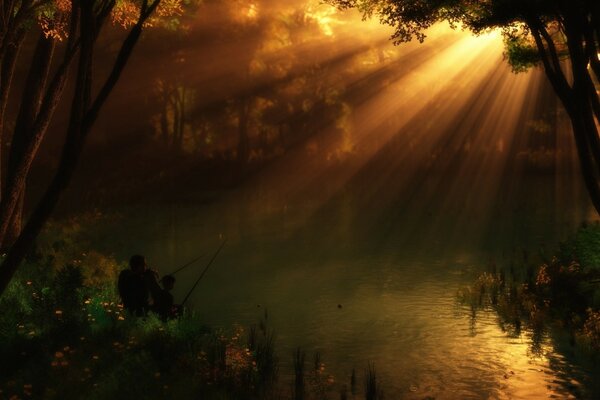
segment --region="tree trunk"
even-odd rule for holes
[[[25,200],[25,196],[26,190],[23,190],[20,195],[15,209],[8,225],[5,237],[5,248],[9,248],[15,242],[19,235],[22,229],[23,213]]]
[[[12,84],[13,77],[16,64],[22,43],[25,36],[25,31],[22,30],[15,35],[15,39],[11,44],[7,46],[4,56],[0,60],[0,115],[0,166],[3,166],[2,159],[4,138],[5,116],[6,109]],[[0,167],[0,201],[2,198],[3,186],[4,182],[2,180],[2,168]]]
[[[92,102],[91,98],[92,66],[93,47],[101,25],[111,9],[103,10],[104,18],[100,18],[95,15],[91,4],[84,2],[78,3],[81,10],[82,23],[80,27],[81,33],[81,44],[80,57],[74,96],[71,109],[71,116],[66,138],[58,167],[44,195],[35,208],[16,241],[9,249],[5,258],[0,267],[0,296],[4,292],[18,268],[56,206],[63,192],[72,178],[79,158],[87,137],[101,110],[120,77],[141,34],[143,26],[148,17],[154,12],[161,0],[155,0],[150,4],[145,0],[142,5],[140,18],[129,33],[123,43],[108,77],[100,89],[98,94]]]
[[[0,204],[0,248],[5,249],[11,244],[5,238],[12,221],[21,221],[21,215],[13,215],[20,212],[21,208],[17,207],[24,194],[26,182],[30,167],[56,108],[64,88],[69,60],[67,59],[54,78],[52,85],[46,90],[47,83],[55,46],[55,41],[47,38],[42,34],[38,41],[24,90],[21,104],[17,118],[9,157],[6,186],[4,195]],[[13,224],[13,228],[18,226]]]
[[[249,115],[248,117],[249,109],[249,101],[247,96],[243,96],[238,102],[238,138],[237,161],[242,168],[248,161],[249,157],[249,144],[248,129]]]
[[[566,78],[559,64],[558,56],[552,39],[540,21],[533,19],[528,22],[542,61],[546,75],[569,116],[573,130],[582,176],[590,198],[598,214],[600,214],[600,140],[594,118],[594,114],[590,97],[589,84],[590,77],[587,71],[587,63],[584,51],[577,39],[583,37],[583,32],[569,20],[565,25],[567,30],[567,41],[573,74],[573,86],[569,86]],[[542,36],[547,44],[547,48],[542,41]]]
[[[590,148],[589,137],[591,133],[589,133],[584,122],[585,117],[581,115],[570,115],[570,118],[573,130],[582,176],[592,203],[598,214],[600,214],[600,190],[597,171],[599,167],[598,160],[594,160],[593,153]]]
[[[42,33],[39,37],[26,83],[23,91],[23,95],[12,138],[8,163],[7,182],[12,182],[27,147],[27,143],[33,139],[33,124],[39,114],[44,92],[46,88],[55,46],[55,40],[49,39]],[[6,248],[12,244],[20,232],[25,194],[26,181],[19,189],[18,199],[7,226],[5,238],[2,240],[1,247]],[[8,191],[12,190],[9,184]]]
[[[163,108],[160,117],[161,137],[164,145],[168,148],[169,142],[169,138],[168,115],[168,107],[169,105],[168,100],[168,96],[163,92],[164,99],[163,100]]]
[[[178,137],[178,151],[183,152],[183,145],[185,129],[186,119],[186,92],[184,87],[182,86],[180,96],[179,114]]]

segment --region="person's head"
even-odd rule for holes
[[[169,291],[173,289],[175,282],[175,277],[172,275],[165,275],[161,280],[163,287],[165,290]]]
[[[144,256],[140,255],[133,255],[130,259],[129,264],[132,271],[136,273],[142,273],[145,271],[146,267],[146,261]]]

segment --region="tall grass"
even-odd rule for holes
[[[177,320],[162,321],[158,316],[151,314],[143,318],[132,317],[123,310],[115,290],[116,274],[125,267],[114,259],[81,248],[80,225],[74,222],[67,225],[61,239],[42,238],[40,247],[21,269],[0,300],[0,398],[81,399],[234,399],[254,400],[290,399],[289,382],[280,382],[279,362],[276,350],[276,335],[269,326],[269,316],[266,310],[257,325],[225,331],[218,331],[204,325],[201,316],[188,310]],[[306,353],[298,348],[294,355],[294,374],[291,397],[295,400],[320,400],[347,396],[346,386],[339,386],[332,375],[327,374],[320,352],[314,352],[311,369],[306,367]],[[352,396],[356,399],[356,379],[354,371],[350,384]],[[99,265],[106,269],[102,274],[94,275]],[[60,237],[60,229],[53,225],[52,232]]]
[[[574,236],[561,243],[554,256],[549,257],[544,253],[532,257],[526,252],[509,260],[507,268],[502,268],[498,271],[494,264],[490,270],[479,275],[472,285],[459,292],[459,299],[471,307],[474,318],[478,310],[485,309],[493,310],[498,314],[502,328],[511,336],[520,336],[524,329],[532,334],[531,351],[537,353],[542,351],[541,340],[557,331],[563,331],[569,339],[572,346],[578,344],[593,355],[600,354],[600,306],[600,224],[584,225]]]
[[[375,367],[373,363],[369,363],[368,367],[365,371],[365,388],[364,386],[365,398],[367,400],[383,400],[383,393],[381,389],[378,384],[376,371]]]
[[[297,348],[295,352],[293,357],[294,373],[294,377],[293,396],[294,400],[304,400],[305,396],[305,358],[306,354],[300,349],[302,348]]]

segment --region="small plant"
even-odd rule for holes
[[[370,362],[365,372],[365,400],[379,400],[383,399],[382,390],[378,387],[377,376],[374,364]]]
[[[305,353],[300,349],[302,348],[297,348],[294,354],[293,361],[294,367],[295,381],[294,379],[293,398],[296,400],[303,400],[305,395],[305,384],[304,380],[305,374]]]

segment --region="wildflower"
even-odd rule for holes
[[[64,353],[63,353],[59,351],[58,350],[55,354],[55,358],[59,359],[64,357]]]
[[[63,312],[62,310],[55,310],[55,314],[58,316],[62,316]]]
[[[551,278],[548,272],[548,266],[545,264],[540,267],[536,279],[536,285],[539,286],[546,285],[550,284],[551,280]]]

